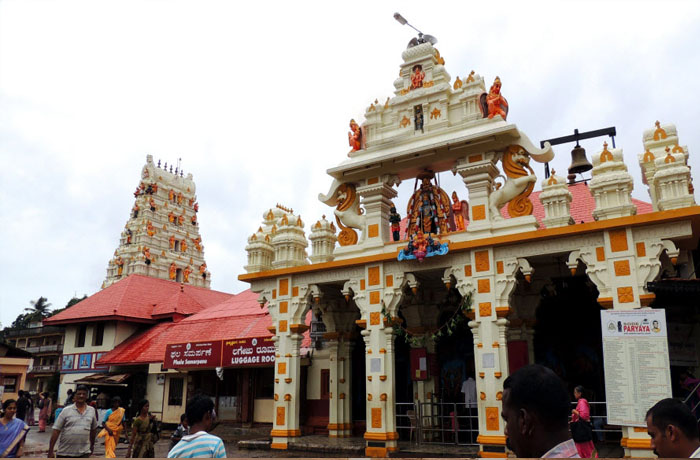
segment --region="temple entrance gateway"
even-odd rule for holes
[[[367,456],[384,457],[397,450],[400,435],[415,435],[412,425],[430,441],[448,434],[460,441],[463,413],[476,423],[465,442],[477,442],[481,457],[507,457],[502,416],[503,383],[510,373],[529,363],[548,361],[568,383],[589,385],[596,394],[601,391],[599,309],[630,310],[648,306],[655,297],[647,288],[666,267],[687,264],[699,240],[692,227],[700,222],[700,211],[691,192],[687,148],[679,146],[675,126],[660,124],[644,133],[645,151],[638,159],[650,191],[651,204],[631,199],[633,181],[620,148],[603,147],[592,155],[592,177],[588,184],[570,184],[556,173],[538,178],[532,164],[550,162],[555,155],[548,142],[539,147],[507,118],[509,104],[501,92],[505,83],[496,77],[487,92],[485,79],[474,71],[466,79],[453,82],[437,49],[429,42],[415,39],[403,53],[394,95],[384,104],[372,103],[366,110],[364,123],[351,122],[349,157],[327,171],[334,181],[319,198],[333,214],[311,223],[308,241],[301,217],[281,204],[263,212],[262,226],[248,238],[248,274],[240,276],[269,308],[276,343],[272,449],[287,449],[303,432],[302,404],[327,396],[328,437],[343,438],[363,429]],[[620,443],[628,456],[648,456],[651,448],[647,434],[625,426]],[[326,326],[324,349],[316,349],[307,334],[307,312],[312,309]],[[460,176],[465,186],[452,201],[434,178],[446,170]],[[416,181],[403,222],[396,210],[397,186],[403,181]],[[302,359],[314,352],[306,381],[301,371]],[[465,409],[445,410],[444,404],[456,404],[463,399]],[[420,410],[401,412],[401,404],[419,404]],[[433,337],[446,323],[452,333]],[[468,387],[458,381],[472,376]],[[327,381],[327,394],[318,384]],[[471,388],[468,400],[462,389]]]

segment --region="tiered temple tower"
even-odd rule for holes
[[[204,258],[204,251],[197,221],[198,206],[195,185],[191,174],[184,176],[182,171],[167,169],[167,163],[162,169],[159,161],[157,166],[149,154],[141,173],[141,179],[134,194],[135,202],[125,227],[120,236],[119,245],[108,265],[106,278],[103,284],[104,288],[134,273],[191,284],[197,286],[210,288],[211,279]]]

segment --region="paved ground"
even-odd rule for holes
[[[282,458],[303,457],[307,458],[332,457],[350,458],[364,456],[364,442],[363,438],[331,439],[325,436],[305,436],[298,439],[296,448],[292,450],[269,450],[269,428],[244,429],[221,424],[213,432],[225,441],[227,456],[231,458]],[[455,457],[464,458],[475,457],[477,452],[473,447],[462,447],[431,445],[418,445],[401,442],[398,457]],[[38,427],[34,426],[30,430],[25,445],[24,457],[43,457],[47,455],[50,436],[50,430],[44,433],[38,433]],[[599,457],[622,457],[623,451],[619,445],[599,445],[598,450]],[[170,448],[169,433],[163,432],[163,438],[156,445],[155,454],[156,458],[165,458]],[[97,440],[94,457],[104,457],[104,445],[102,439]],[[117,449],[117,457],[125,457],[128,445],[121,442]]]

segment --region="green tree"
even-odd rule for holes
[[[52,313],[50,309],[51,305],[45,297],[41,296],[40,298],[34,301],[30,301],[31,306],[24,309],[25,313],[19,315],[12,324],[10,328],[27,328],[32,322],[40,322],[45,318],[49,317]]]

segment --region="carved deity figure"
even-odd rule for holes
[[[188,247],[185,239],[184,238],[181,242],[180,246],[181,252],[186,252],[187,248]]]
[[[176,263],[171,263],[170,267],[169,268],[169,277],[171,280],[175,280],[176,278],[176,274],[177,268],[175,264]]]
[[[416,233],[413,240],[413,254],[417,260],[422,261],[427,254],[429,244],[423,232],[419,229]]]
[[[192,272],[192,270],[189,265],[184,269],[183,274],[183,281],[185,282],[189,282],[189,276]]]
[[[178,193],[177,198],[177,202],[178,204],[182,204],[183,200],[184,197],[183,197],[182,193]]]
[[[185,220],[184,215],[181,215],[177,217],[177,221],[178,225],[183,225]]]
[[[411,75],[411,89],[415,89],[423,87],[423,81],[425,77],[425,73],[422,69],[421,65],[418,64],[413,67],[413,72]]]
[[[170,189],[168,195],[168,199],[169,201],[174,202],[175,197],[175,193],[173,189]]]
[[[461,231],[465,230],[466,226],[465,222],[468,218],[468,204],[464,201],[460,201],[460,200],[455,190],[452,195],[452,209],[454,217],[455,231]]]
[[[196,226],[197,224],[197,220],[196,215],[193,215],[191,219],[191,224]]]
[[[148,221],[147,223],[146,230],[148,235],[152,237],[155,233],[155,229],[151,221]]]
[[[450,210],[450,202],[449,198],[445,192],[435,184],[431,183],[430,177],[426,176],[421,178],[421,184],[410,199],[407,208],[407,214],[409,219],[407,230],[409,236],[414,234],[419,230],[426,234],[437,233],[446,233],[448,230],[448,221]]]
[[[197,251],[200,252],[201,252],[202,248],[201,242],[201,238],[199,237],[191,240],[193,241],[193,242]]]
[[[173,235],[171,235],[169,239],[169,243],[170,249],[174,249],[175,245],[175,236]]]
[[[135,203],[133,208],[132,209],[133,215],[132,213],[133,218],[137,218],[140,208],[137,203]]]
[[[168,219],[170,223],[174,223],[176,218],[175,214],[171,211],[168,215]]]
[[[198,212],[199,207],[198,202],[195,202],[193,206],[194,212]]]
[[[127,239],[126,240],[126,244],[131,244],[132,238],[132,232],[131,230],[127,228],[126,231],[126,235]]]
[[[497,115],[501,115],[504,120],[506,120],[508,109],[508,104],[506,99],[501,94],[501,82],[499,77],[497,76],[487,95],[485,92],[481,97],[480,100],[482,108],[483,116],[491,119]]]
[[[351,153],[362,149],[362,133],[361,128],[355,120],[351,119],[349,124],[350,130],[348,133],[349,144],[351,147]]]
[[[199,268],[199,271],[203,279],[206,279],[207,274],[206,276],[207,266],[205,262],[201,264]]]
[[[391,229],[392,233],[393,241],[400,241],[400,228],[401,216],[397,212],[395,206],[392,206],[390,209],[389,221],[391,224]]]
[[[142,251],[144,256],[145,262],[148,265],[152,264],[151,263],[151,255],[150,251],[148,247],[144,247]]]

